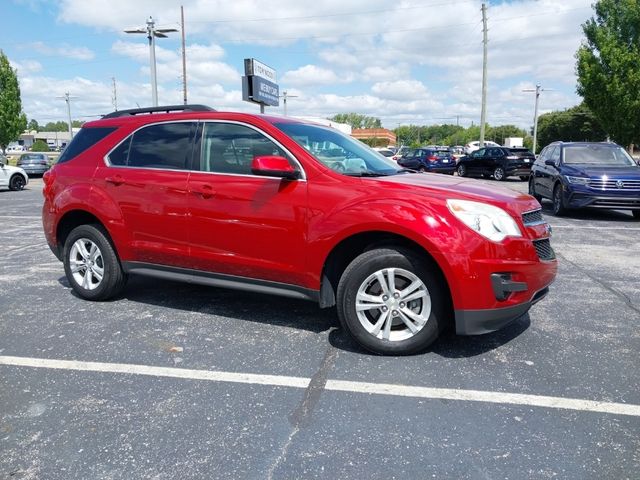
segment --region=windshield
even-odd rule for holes
[[[564,151],[564,164],[583,164],[601,166],[635,166],[636,164],[633,160],[622,147],[615,145],[576,145],[572,146],[565,146]]]
[[[335,171],[348,175],[392,175],[400,171],[397,165],[393,162],[361,142],[334,129],[327,127],[313,125],[292,123],[277,123],[276,126],[313,155],[318,161]]]

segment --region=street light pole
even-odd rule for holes
[[[150,51],[150,65],[151,77],[152,99],[152,106],[158,106],[157,79],[156,70],[155,47],[155,38],[167,38],[166,33],[179,31],[176,29],[159,29],[155,28],[155,23],[151,15],[146,22],[146,28],[141,28],[133,30],[125,30],[125,33],[140,34],[146,34],[148,39]]]
[[[540,92],[547,90],[551,90],[542,88],[540,84],[537,84],[535,89],[523,89],[522,92],[535,92],[535,99],[534,118],[533,141],[533,145],[532,152],[535,156],[537,145],[537,138],[538,116],[538,111]]]

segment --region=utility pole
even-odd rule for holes
[[[535,89],[525,89],[521,91],[526,92],[535,92],[535,98],[534,119],[533,142],[532,152],[535,156],[537,144],[537,131],[538,115],[538,111],[540,92],[547,90],[551,90],[542,88],[540,84],[537,84]]]
[[[151,76],[152,98],[152,106],[158,106],[157,81],[155,51],[155,38],[167,38],[166,33],[178,31],[175,29],[158,29],[155,27],[155,23],[151,15],[146,22],[146,28],[141,28],[133,30],[125,30],[125,33],[140,34],[146,34],[148,39],[150,51],[150,64]]]
[[[116,111],[118,110],[117,101],[117,96],[116,81],[115,77],[112,77],[112,103],[114,107],[115,112]]]
[[[65,92],[64,96],[58,97],[55,98],[60,98],[65,100],[67,106],[68,122],[68,127],[70,138],[70,142],[73,138],[73,132],[72,127],[71,112],[70,107],[71,99],[77,97],[72,96],[71,97],[69,92]]]
[[[187,103],[187,88],[186,65],[186,45],[185,34],[184,13],[184,9],[181,5],[181,25],[182,47],[182,57],[183,79],[183,99],[185,106]]]
[[[288,91],[283,91],[283,95],[279,96],[282,98],[283,98],[284,116],[287,116],[287,99],[290,98],[296,98],[299,96],[295,95],[291,95],[286,92]]]
[[[488,54],[487,43],[488,43],[487,32],[486,4],[484,2],[481,9],[482,11],[483,33],[483,67],[482,90],[481,124],[480,129],[479,147],[483,147],[484,145],[486,115],[487,82],[487,58]]]

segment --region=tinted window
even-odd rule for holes
[[[552,152],[551,151],[548,158],[556,163],[557,166],[560,156],[561,151],[560,147],[555,147]]]
[[[195,128],[195,123],[187,122],[152,125],[141,129],[134,133],[132,138],[127,165],[133,167],[172,169],[185,169],[187,161],[191,153],[191,141]]]
[[[251,166],[254,157],[271,155],[287,157],[286,153],[273,142],[258,132],[248,127],[234,124],[214,123],[206,123],[204,129],[200,171],[209,172],[227,173],[252,175]]]
[[[108,157],[109,161],[112,165],[121,166],[127,165],[128,158],[131,141],[131,135],[115,149],[110,153]]]
[[[114,127],[95,127],[93,128],[82,128],[75,136],[61,154],[57,162],[58,163],[64,163],[74,158],[104,138],[117,129]]]

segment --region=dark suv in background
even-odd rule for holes
[[[496,180],[501,181],[510,176],[517,176],[524,181],[528,180],[531,171],[531,167],[535,160],[535,156],[526,148],[486,147],[475,151],[468,155],[461,157],[458,163],[457,170],[458,175],[462,177],[467,176],[481,176],[488,177],[492,176]]]
[[[456,161],[448,149],[428,148],[419,148],[410,150],[398,160],[398,164],[403,167],[423,172],[429,172],[444,173],[452,175],[456,170]]]
[[[543,149],[533,166],[529,186],[529,193],[540,201],[544,198],[553,200],[553,214],[560,215],[566,213],[568,209],[587,207],[630,210],[635,218],[640,218],[640,168],[621,146],[614,143],[555,142]]]

